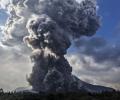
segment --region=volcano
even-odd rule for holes
[[[7,37],[12,37],[13,41],[20,40],[24,40],[24,41],[32,50],[31,57],[30,55],[31,60],[33,63],[33,68],[31,73],[27,79],[28,83],[32,86],[32,90],[34,91],[41,92],[66,92],[83,90],[86,91],[93,92],[112,91],[113,89],[100,86],[95,86],[84,82],[80,80],[72,74],[72,68],[71,66],[65,57],[66,54],[72,43],[73,42],[83,36],[87,36],[89,37],[94,35],[100,26],[100,17],[97,13],[98,9],[97,0],[83,0],[79,3],[75,0],[11,0],[11,1],[8,8],[8,12],[10,13],[10,17],[8,20],[5,32],[7,33]]]

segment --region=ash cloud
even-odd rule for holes
[[[3,7],[4,1],[2,0],[1,3],[1,7],[5,8],[4,9],[8,10],[8,13],[10,16],[7,22],[5,28],[6,26],[5,33],[6,33],[5,38],[9,39],[10,38],[14,40],[18,39],[22,41],[23,37],[27,35],[28,33],[27,29],[25,28],[27,23],[29,19],[35,15],[36,16],[38,16],[42,14],[42,13],[47,15],[52,18],[52,20],[56,21],[59,26],[65,30],[70,34],[75,37],[77,36],[78,37],[82,35],[93,35],[96,31],[99,26],[99,17],[97,16],[96,9],[96,1],[94,0],[83,0],[80,4],[78,3],[74,0],[68,0],[66,1],[62,0],[58,2],[59,1],[52,0],[54,1],[46,0],[35,0],[37,1],[29,0],[20,0],[22,1],[16,0],[12,0],[7,2],[4,7]]]
[[[99,17],[97,14],[97,5],[96,0],[84,0],[79,3],[77,1],[73,0],[20,0],[12,0],[6,5],[6,9],[7,9],[10,16],[6,24],[6,28],[4,31],[6,44],[10,44],[15,45],[18,43],[22,43],[23,37],[25,42],[27,42],[28,46],[32,47],[33,52],[31,56],[31,59],[34,65],[33,68],[32,72],[29,78],[28,77],[28,81],[35,91],[44,91],[42,90],[49,91],[66,91],[70,89],[72,90],[72,85],[75,82],[73,77],[71,73],[72,69],[68,62],[64,57],[66,53],[68,48],[71,46],[71,42],[75,40],[75,39],[79,39],[82,36],[91,36],[95,34],[100,25],[99,21]],[[51,77],[55,77],[51,83],[50,85]]]

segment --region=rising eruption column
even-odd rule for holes
[[[21,47],[25,48],[25,45],[23,45],[23,38],[25,39],[24,40],[33,51],[31,55],[31,61],[32,61],[34,65],[33,66],[32,72],[28,78],[27,79],[29,83],[32,87],[34,91],[52,92],[69,91],[77,90],[79,89],[78,78],[73,75],[72,74],[72,68],[64,56],[67,54],[68,49],[74,41],[74,40],[78,39],[82,36],[91,36],[95,34],[98,29],[100,25],[99,21],[99,17],[97,14],[97,10],[98,8],[96,0],[83,0],[79,3],[75,0],[7,0],[10,1],[6,6],[7,12],[8,10],[9,17],[6,24],[4,32],[5,38],[4,44],[8,45],[13,46],[19,43]]]
[[[67,52],[67,50],[71,45],[71,41],[78,38],[83,35],[90,36],[94,34],[98,28],[99,26],[99,18],[96,14],[96,12],[94,12],[96,8],[93,3],[96,3],[91,0],[86,0],[80,4],[73,0],[45,0],[41,3],[43,3],[41,10],[42,8],[42,10],[39,16],[37,16],[34,18],[30,19],[27,25],[27,28],[30,34],[30,36],[26,36],[25,39],[29,46],[31,46],[33,50],[33,52],[31,56],[31,59],[34,64],[32,72],[27,80],[33,88],[33,90],[37,91],[52,92],[63,92],[68,91],[79,90],[78,81],[76,77],[72,75],[72,68],[67,61],[64,56]]]

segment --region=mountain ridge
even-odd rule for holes
[[[97,93],[108,92],[112,92],[116,90],[114,89],[109,87],[98,85],[93,85],[89,83],[85,82],[81,80],[75,76],[73,76],[73,80],[75,80],[77,82],[78,86],[77,88],[72,87],[74,88],[69,91],[68,92],[76,92],[83,91],[93,93]],[[32,89],[24,87],[21,87],[14,90],[14,92],[18,93],[22,92],[25,93],[23,92],[28,93],[36,93],[34,94],[39,93],[40,93],[40,92],[32,90]],[[61,92],[66,92],[68,91],[57,91],[58,93]],[[43,92],[47,93],[48,92],[42,91],[41,90],[41,94],[42,92],[45,93]],[[50,93],[52,93],[51,91]]]

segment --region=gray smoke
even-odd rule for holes
[[[67,61],[64,56],[67,52],[67,49],[71,46],[71,42],[75,40],[75,39],[79,39],[82,36],[90,36],[94,35],[99,27],[99,17],[97,14],[97,5],[96,0],[84,0],[79,3],[75,0],[11,0],[9,4],[7,6],[8,12],[9,10],[10,17],[7,22],[6,27],[5,33],[7,33],[6,38],[7,38],[7,42],[9,42],[9,38],[13,41],[17,40],[22,41],[23,37],[24,37],[24,41],[32,48],[33,52],[31,56],[31,59],[34,64],[33,69],[31,75],[27,79],[28,81],[35,91],[69,91],[76,87],[77,90],[77,83],[72,74],[71,75],[72,69],[72,68]],[[29,32],[30,36],[26,36]]]

